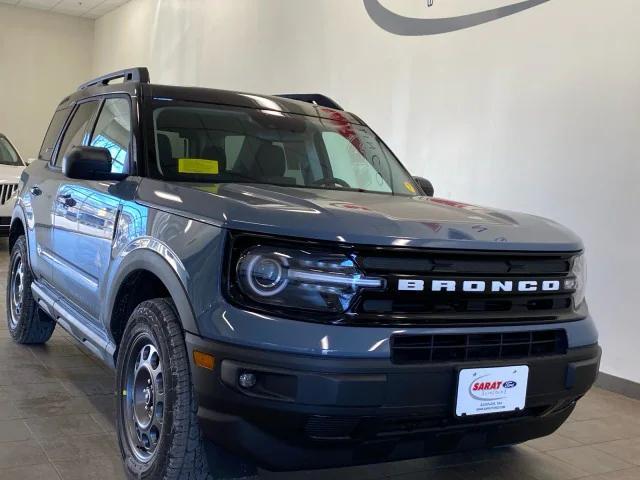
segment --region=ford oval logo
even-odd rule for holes
[[[512,380],[510,381],[508,381],[504,382],[503,387],[506,388],[514,388],[517,384],[518,383]]]

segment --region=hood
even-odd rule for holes
[[[13,183],[18,183],[19,179],[25,167],[23,166],[17,166],[0,164],[0,184]]]
[[[141,203],[230,229],[283,236],[368,245],[434,248],[539,251],[577,251],[583,248],[581,240],[566,228],[550,220],[530,215],[502,211],[436,198],[399,196],[338,190],[316,189],[250,184],[215,184],[169,183],[145,178],[137,190],[137,200]]]

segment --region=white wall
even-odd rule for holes
[[[91,74],[91,60],[93,41],[93,20],[79,18],[12,6],[0,5],[0,131],[10,138],[25,159],[36,156],[54,110],[62,98],[74,91],[78,84]]]
[[[382,30],[369,19],[361,0],[186,0],[136,0],[96,21],[94,73],[140,64],[150,66],[152,81],[264,92],[324,92],[363,117],[383,136],[410,169],[433,180],[438,195],[465,201],[536,213],[556,219],[577,231],[586,242],[589,261],[589,296],[592,312],[597,320],[605,353],[602,367],[605,372],[640,382],[640,321],[636,317],[636,278],[640,265],[638,206],[640,202],[640,53],[639,6],[637,0],[554,0],[524,12],[467,30],[427,37],[399,37]],[[426,9],[424,0],[381,0],[401,13],[417,16],[449,14],[468,0],[437,1],[433,9]],[[497,0],[474,0],[477,10],[505,3]]]

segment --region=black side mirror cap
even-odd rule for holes
[[[63,159],[62,166],[62,172],[67,178],[90,180],[118,180],[126,178],[128,174],[114,173],[111,172],[112,162],[112,158],[108,149],[100,147],[82,146],[75,146],[67,153]]]
[[[423,192],[425,196],[432,197],[434,196],[434,188],[431,182],[423,177],[419,177],[415,176],[417,177],[413,177],[416,182],[419,186]]]

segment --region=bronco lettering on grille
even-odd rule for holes
[[[462,281],[452,280],[441,280],[435,279],[430,281],[430,286],[425,280],[417,279],[400,279],[398,282],[398,291],[425,291],[425,282],[430,291],[435,292],[454,292],[459,291],[472,293],[477,292],[477,293],[492,292],[496,293],[503,292],[553,292],[561,290],[561,284],[559,280],[508,280],[501,281],[469,280]]]

